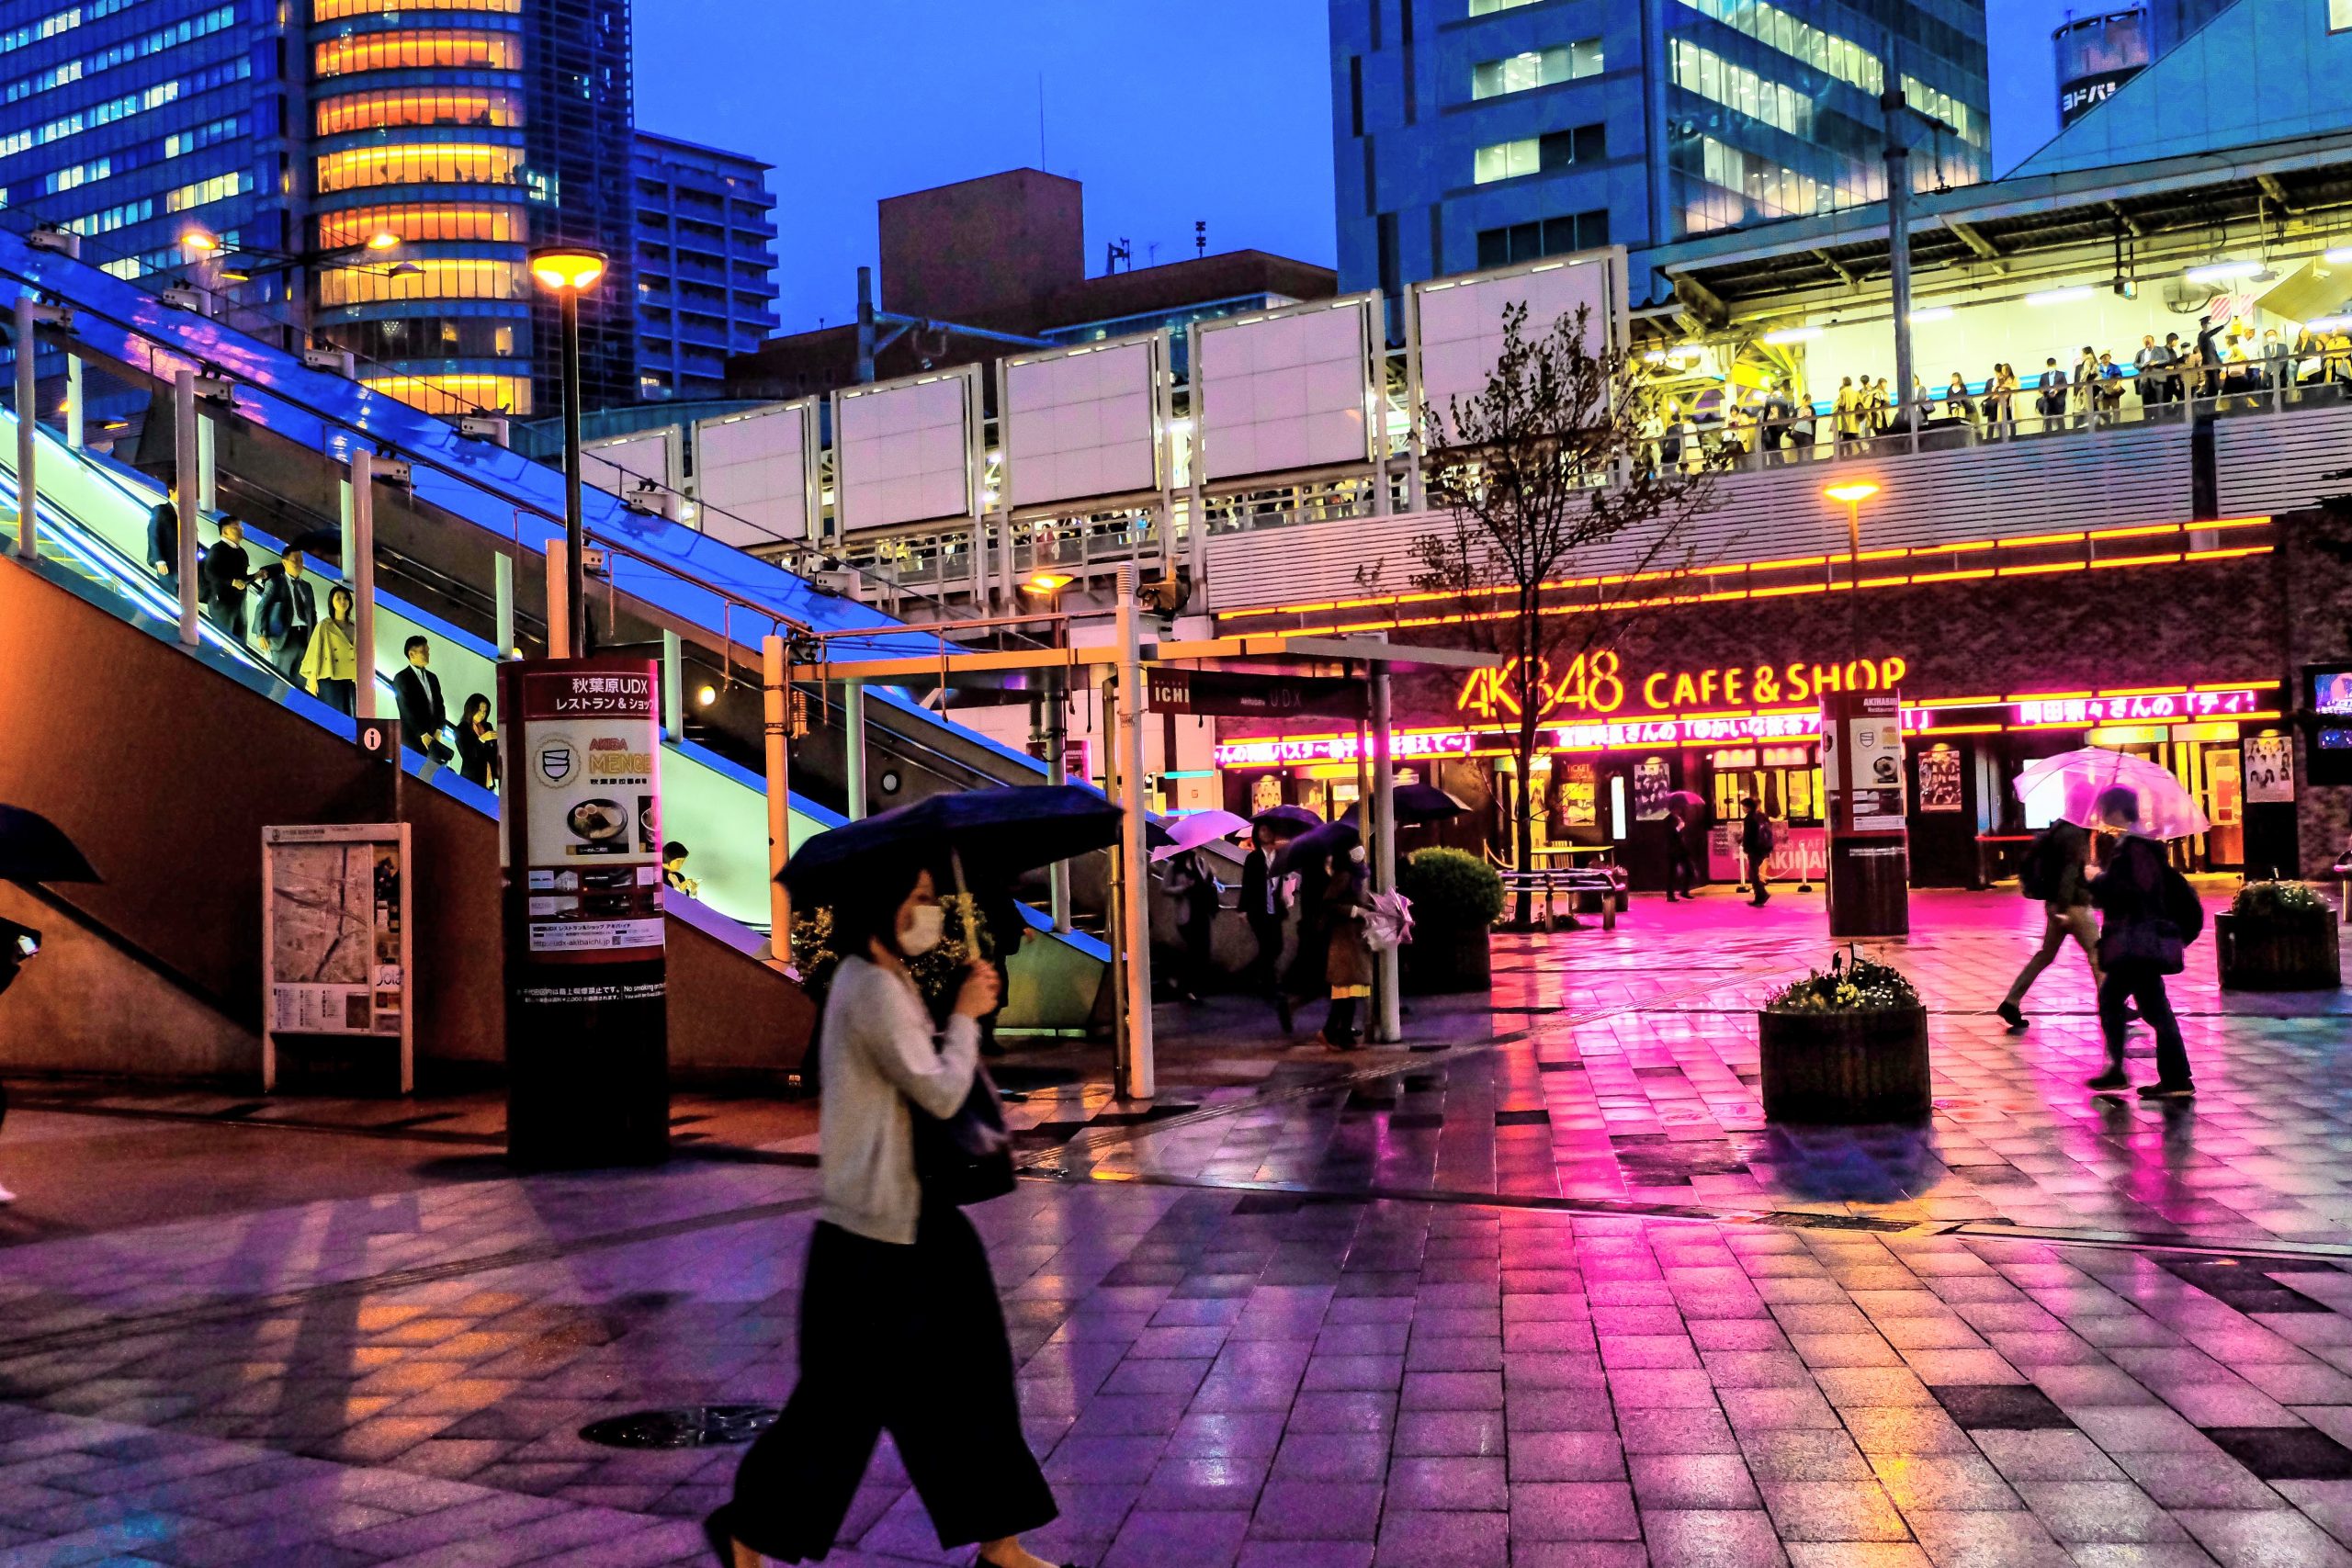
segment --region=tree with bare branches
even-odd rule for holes
[[[1510,727],[1518,778],[1510,800],[1515,864],[1531,867],[1536,803],[1530,798],[1533,764],[1550,706],[1614,708],[1591,700],[1593,687],[1632,626],[1674,593],[1674,581],[1690,570],[1687,525],[1709,503],[1710,480],[1654,463],[1643,423],[1655,400],[1648,367],[1623,345],[1587,348],[1591,312],[1583,307],[1531,338],[1526,306],[1515,304],[1505,311],[1501,351],[1482,389],[1421,411],[1430,502],[1449,514],[1450,525],[1415,541],[1416,587],[1452,602],[1463,637],[1510,660],[1492,690]],[[1521,926],[1532,921],[1532,892],[1521,890],[1515,913]]]

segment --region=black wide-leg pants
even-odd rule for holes
[[[737,1540],[783,1562],[822,1559],[832,1546],[882,1431],[888,1430],[944,1549],[1017,1535],[1049,1523],[1059,1512],[1021,1427],[1012,1352],[986,1252],[968,1219],[956,1207],[925,1208],[912,1247],[877,1242],[820,1222],[810,1242],[801,1307],[797,1384],[779,1419],[747,1452],[738,1472],[727,1522]]]

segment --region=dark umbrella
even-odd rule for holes
[[[1319,826],[1313,830],[1290,840],[1276,858],[1272,869],[1279,875],[1329,855],[1344,856],[1361,842],[1361,834],[1352,823],[1343,820]]]
[[[305,556],[339,562],[344,549],[341,529],[322,527],[309,530],[296,536],[288,541],[286,547],[302,552]]]
[[[1324,826],[1323,819],[1311,809],[1296,805],[1279,805],[1257,813],[1252,819],[1253,829],[1261,834],[1273,837],[1293,838]]]
[[[103,880],[67,836],[45,817],[23,807],[0,805],[0,880],[26,883],[63,882],[99,882]]]
[[[846,879],[870,874],[875,860],[915,860],[927,866],[944,867],[953,855],[976,884],[1007,881],[1025,871],[1107,846],[1117,840],[1123,811],[1098,794],[1074,784],[995,788],[939,795],[828,830],[811,840],[794,854],[778,877],[798,901],[822,905]]]
[[[1449,819],[1466,811],[1468,807],[1445,791],[1426,784],[1414,783],[1396,785],[1394,791],[1394,810],[1396,822],[1401,826],[1410,826]],[[1360,800],[1350,807],[1342,820],[1360,824],[1363,802]]]

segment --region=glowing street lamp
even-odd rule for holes
[[[1860,646],[1858,599],[1860,581],[1860,537],[1859,512],[1861,503],[1880,493],[1880,485],[1870,480],[1849,480],[1826,487],[1824,492],[1826,499],[1846,505],[1849,517],[1849,592],[1855,597],[1849,600],[1849,639],[1852,644],[1852,657],[1860,658]]]
[[[1039,571],[1032,576],[1024,585],[1026,589],[1047,598],[1049,602],[1074,580],[1070,575],[1051,571]]]
[[[560,308],[562,386],[566,494],[567,655],[577,658],[584,653],[587,624],[584,586],[579,303],[582,294],[596,286],[607,270],[610,259],[604,252],[590,247],[557,246],[534,250],[529,256],[530,274],[542,290],[556,296]]]

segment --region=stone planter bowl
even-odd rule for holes
[[[1920,1120],[1930,1111],[1928,1034],[1924,1006],[1903,1009],[1806,1012],[1761,1011],[1758,1015],[1762,1102],[1767,1118],[1777,1122],[1840,1124]]]

